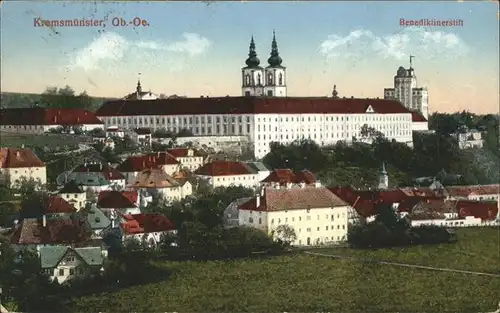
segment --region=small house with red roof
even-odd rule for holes
[[[85,131],[90,131],[96,129],[103,129],[103,125],[102,121],[98,119],[94,112],[79,108],[49,108],[34,107],[30,108],[9,108],[0,110],[0,131],[27,133],[45,133],[52,129],[56,129],[62,127],[78,127]]]
[[[12,188],[13,187],[18,187],[19,183],[25,180],[32,180],[41,184],[45,185],[47,181],[46,174],[46,168],[45,164],[31,149],[23,148],[0,148],[0,183]]]
[[[424,132],[429,130],[428,125],[428,120],[420,113],[416,111],[413,111],[411,112],[412,116],[412,130],[415,131],[424,131]]]
[[[351,219],[356,213],[349,204],[324,187],[308,186],[301,186],[292,188],[276,188],[266,187],[262,188],[259,194],[238,206],[238,216],[239,224],[257,228],[274,235],[279,226],[286,225],[292,227],[295,231],[297,238],[293,245],[316,245],[341,242],[347,239],[348,227]]]
[[[167,153],[171,155],[180,163],[182,167],[188,169],[189,171],[193,171],[203,166],[205,159],[205,155],[200,152],[199,150],[191,148],[170,148],[172,149],[167,149]]]
[[[500,184],[491,184],[489,185],[483,185],[461,186],[451,186],[446,188],[448,193],[449,198],[453,199],[462,200],[493,201],[499,201],[500,193]]]
[[[235,161],[228,161],[216,160],[205,164],[194,172],[195,175],[201,179],[205,180],[212,188],[235,186],[240,186],[254,189],[258,187],[259,183],[259,178],[258,171],[248,166],[245,162]]]
[[[100,192],[98,196],[97,205],[103,212],[110,212],[114,210],[122,214],[140,214],[141,212],[137,201],[138,195],[137,191],[126,191],[106,190]]]
[[[160,168],[169,175],[171,175],[176,172],[181,168],[181,164],[175,157],[170,154],[166,152],[158,152],[141,155],[138,155],[129,157],[115,168],[123,174],[124,174],[127,180],[127,184],[132,184],[136,182],[136,177],[141,171],[156,168]]]
[[[177,234],[176,226],[167,218],[163,215],[158,213],[145,213],[141,214],[116,214],[117,221],[113,221],[113,225],[117,222],[119,223],[119,227],[123,241],[130,240],[136,240],[149,247],[156,247],[160,244],[163,235],[173,235]]]
[[[168,175],[162,168],[155,168],[151,169],[146,169],[138,173],[133,183],[129,184],[127,187],[138,192],[141,196],[141,200],[152,201],[153,197],[156,197],[168,202],[179,201],[192,194],[193,188],[189,180],[185,179],[176,179],[170,175]]]
[[[294,172],[290,169],[275,169],[266,177],[259,182],[261,186],[281,188],[279,187],[290,187],[294,185],[313,186],[321,186],[320,182],[316,178],[314,174],[308,170],[302,170]]]
[[[125,131],[122,129],[116,126],[112,126],[107,128],[105,133],[106,137],[110,137],[123,138],[125,135]]]

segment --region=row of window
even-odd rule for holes
[[[326,116],[323,118],[322,116],[316,117],[317,116],[301,117],[274,117],[274,119],[271,117],[267,117],[257,118],[257,123],[264,122],[302,122],[306,121],[309,122],[313,122],[320,121],[318,122],[337,121],[335,122],[343,121],[347,122],[352,121],[357,122],[378,121],[382,122],[393,121],[406,121],[410,120],[410,116],[392,115],[376,115],[360,114],[360,116],[351,116],[351,120],[349,116]]]
[[[352,131],[359,130],[364,126],[360,124],[323,125],[318,128],[310,128],[306,128],[297,124],[290,124],[285,127],[278,126],[269,124],[270,125],[262,125],[258,124],[257,127],[257,132],[261,132],[261,128],[263,132],[269,131],[273,131],[273,127],[275,132],[282,131],[292,131],[304,133],[305,132],[322,132],[332,130],[333,132],[336,128],[337,131],[351,130]],[[388,130],[411,129],[411,123],[383,123],[381,124],[365,124],[368,126],[376,128],[374,129],[381,131]]]
[[[111,123],[119,125],[122,121],[125,124],[152,124],[150,125],[157,124],[181,124],[186,125],[195,123],[196,124],[211,124],[213,120],[211,116],[198,116],[194,117],[148,117],[125,117],[119,118],[111,117]],[[243,121],[250,123],[250,116],[230,116],[232,117],[224,116],[215,116],[215,123],[218,124],[222,122],[226,123],[230,122],[235,123],[243,123]]]

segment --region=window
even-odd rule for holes
[[[250,85],[250,79],[251,81],[250,76],[248,73],[245,77],[245,82],[247,86]]]
[[[260,85],[258,86],[262,85],[261,82],[261,75],[262,74],[258,73],[257,78],[257,85]]]
[[[262,218],[259,218],[259,224],[262,224]]]
[[[279,75],[279,85],[283,85],[283,76],[281,72]]]
[[[75,261],[75,260],[74,256],[69,256],[66,258],[66,262],[71,262]]]
[[[58,272],[59,276],[64,276],[64,269],[59,269],[59,274]]]
[[[250,224],[251,223],[253,223],[253,218],[251,216],[249,219]]]
[[[75,269],[74,268],[70,268],[69,270],[69,274],[72,275],[76,274],[75,273]]]
[[[267,95],[268,96],[273,96],[273,91],[272,90],[268,90]]]
[[[274,84],[273,83],[273,77],[272,73],[269,73],[268,76],[268,85]]]

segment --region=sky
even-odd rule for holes
[[[241,96],[241,70],[247,57],[250,38],[254,36],[261,65],[267,65],[274,29],[283,64],[287,69],[288,96],[328,96],[335,84],[340,96],[364,98],[383,97],[383,89],[392,87],[394,76],[399,66],[409,67],[409,55],[414,55],[413,64],[419,87],[428,87],[430,111],[450,112],[467,110],[478,113],[499,113],[499,33],[498,4],[492,1],[424,2],[397,1],[391,2],[326,2],[301,1],[253,2],[41,2],[4,0],[1,9],[1,91],[40,93],[50,86],[57,87],[71,86],[77,92],[85,91],[92,96],[107,97],[121,97],[134,91],[139,75],[144,89],[157,93],[190,96]],[[92,19],[103,24],[95,27],[45,27],[38,19],[43,20]],[[399,25],[401,20],[462,20],[462,26],[441,26],[407,27]],[[120,20],[125,21],[126,26],[113,26]]]

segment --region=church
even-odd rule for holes
[[[248,57],[245,62],[246,66],[242,68],[242,96],[257,96],[280,97],[287,97],[286,76],[286,68],[282,64],[282,60],[279,54],[277,41],[276,40],[275,32],[273,30],[273,37],[271,45],[271,51],[270,56],[267,61],[268,65],[265,67],[260,66],[260,62],[255,49],[255,42],[253,36],[252,36],[250,44]]]

